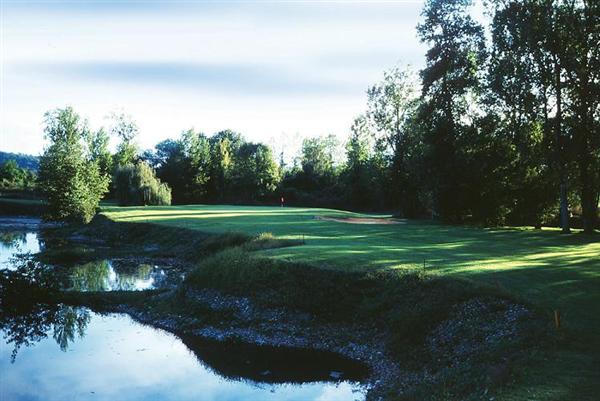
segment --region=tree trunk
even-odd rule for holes
[[[596,224],[598,208],[598,192],[595,190],[594,181],[591,176],[589,169],[589,164],[587,160],[582,162],[580,168],[581,190],[581,201],[582,211],[583,229],[586,234],[593,234]]]
[[[557,162],[559,171],[560,183],[560,220],[562,233],[570,233],[567,184],[562,145],[562,89],[560,72],[561,68],[557,60],[555,58],[555,74],[556,96],[556,105],[557,109],[556,118],[556,130],[555,134],[557,158]]]

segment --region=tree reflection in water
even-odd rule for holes
[[[84,336],[86,328],[90,320],[90,313],[88,309],[63,305],[51,305],[35,304],[29,306],[28,310],[21,310],[3,311],[0,315],[0,329],[3,333],[5,342],[14,346],[11,356],[11,362],[15,361],[19,349],[23,346],[28,347],[46,338],[50,332],[61,350],[66,351],[71,343]]]
[[[0,233],[0,244],[8,248],[11,247],[17,247],[22,244],[26,242],[26,232],[22,231],[5,231],[1,230]]]
[[[13,258],[13,263],[10,269],[0,269],[0,327],[7,344],[13,344],[14,348],[11,355],[11,361],[14,361],[19,350],[22,346],[29,346],[47,337],[50,332],[61,349],[65,351],[77,336],[82,337],[91,315],[87,309],[57,304],[52,304],[53,295],[60,287],[60,281],[54,269],[36,260],[29,254],[22,254]]]
[[[119,264],[106,260],[98,260],[74,267],[71,274],[72,290],[79,291],[113,291],[117,290],[126,291],[150,289],[155,287],[157,281],[163,278],[164,272],[158,272],[156,268],[152,265],[146,264]]]

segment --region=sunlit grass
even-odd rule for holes
[[[343,270],[420,267],[446,275],[458,276],[501,285],[551,310],[557,308],[567,309],[573,318],[592,321],[600,327],[600,315],[594,310],[579,310],[568,303],[572,298],[584,298],[591,304],[600,305],[600,241],[579,234],[562,235],[555,229],[534,230],[526,227],[495,229],[440,225],[425,221],[409,221],[405,224],[391,225],[378,224],[360,225],[318,219],[315,217],[389,217],[380,215],[372,216],[336,210],[315,208],[262,207],[215,205],[194,205],[190,206],[122,208],[108,206],[104,212],[111,219],[130,222],[148,222],[218,233],[239,231],[254,234],[269,232],[278,238],[304,240],[305,245],[262,251],[271,257],[301,261]],[[589,288],[588,292],[581,293],[581,288]]]
[[[564,327],[575,349],[527,368],[528,373],[514,389],[508,388],[503,399],[561,399],[566,394],[572,394],[575,377],[587,377],[579,388],[586,394],[594,394],[600,380],[597,373],[591,373],[595,365],[594,356],[600,353],[600,238],[587,237],[576,231],[569,235],[563,235],[556,229],[535,230],[527,227],[491,229],[434,224],[428,221],[408,221],[404,224],[390,225],[361,225],[317,219],[316,217],[376,217],[329,209],[193,205],[169,207],[105,208],[104,213],[113,220],[125,222],[146,222],[197,230],[212,233],[243,232],[251,234],[272,233],[276,238],[298,240],[303,245],[259,251],[268,257],[305,262],[326,268],[351,271],[387,269],[416,270],[422,269],[437,275],[468,279],[498,287],[536,305],[551,323],[553,309],[560,309]],[[566,365],[572,367],[569,374],[565,374]]]

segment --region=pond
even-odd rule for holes
[[[125,314],[97,314],[88,309],[59,305],[53,307],[38,304],[0,313],[0,400],[192,400],[319,400],[324,401],[347,400],[364,400],[367,391],[359,382],[368,372],[363,365],[332,353],[307,350],[279,348],[213,341],[186,335],[177,336],[168,332],[138,323]],[[69,267],[70,290],[89,291],[140,290],[169,286],[169,268],[148,264],[133,263],[121,260],[100,260]],[[21,253],[37,253],[47,245],[34,227],[3,228],[0,219],[0,269],[13,269],[16,263],[14,257]]]
[[[182,278],[182,274],[168,267],[145,263],[139,263],[123,260],[100,259],[85,263],[75,265],[69,267],[68,279],[64,289],[80,291],[128,291],[153,289],[176,285]],[[23,259],[19,255],[34,254],[40,252],[46,245],[33,225],[18,225],[18,219],[10,219],[10,225],[3,225],[3,221],[0,217],[0,269],[15,269]]]
[[[0,269],[5,268],[9,268],[11,265],[11,260],[16,254],[23,253],[35,253],[40,252],[42,245],[37,232],[24,227],[20,229],[13,227],[0,230]],[[0,219],[0,228],[2,227],[2,223]]]
[[[356,382],[366,371],[357,364],[330,353],[213,342],[194,337],[182,339],[170,333],[137,323],[126,315],[118,314],[99,315],[87,309],[60,306],[53,310],[38,310],[31,316],[2,317],[2,340],[0,350],[0,399],[5,400],[151,400],[324,400],[364,400],[365,390]]]
[[[137,291],[164,287],[173,282],[179,275],[174,278],[167,275],[168,269],[155,265],[143,263],[131,263],[107,260],[99,260],[75,266],[71,269],[69,289],[79,291]]]

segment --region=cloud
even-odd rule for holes
[[[38,153],[43,147],[41,116],[49,109],[71,105],[96,125],[103,125],[103,117],[116,107],[134,115],[142,130],[142,146],[149,146],[190,126],[209,132],[229,127],[245,133],[250,141],[266,141],[285,132],[304,136],[330,133],[345,136],[354,116],[364,110],[365,89],[381,78],[382,72],[398,63],[409,63],[418,68],[423,62],[424,48],[417,40],[415,31],[422,1],[254,1],[54,0],[4,0],[1,27],[3,37],[2,68],[2,104],[0,120],[0,148]]]
[[[17,64],[11,68],[18,74],[42,75],[48,78],[69,78],[76,84],[78,80],[90,83],[122,83],[130,85],[139,85],[158,86],[232,94],[261,96],[272,95],[317,95],[321,94],[340,95],[351,93],[356,90],[356,84],[346,81],[329,80],[316,74],[296,75],[289,71],[266,65],[181,63],[175,62],[150,62],[146,61],[128,62],[97,61],[97,62],[35,63]]]

